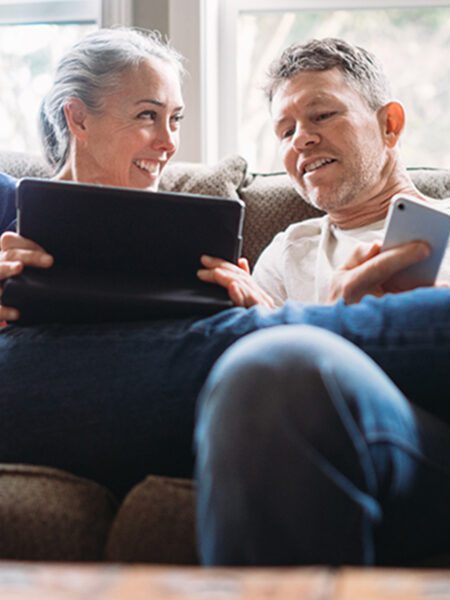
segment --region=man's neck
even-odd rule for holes
[[[415,187],[410,178],[406,170],[402,166],[396,165],[391,173],[381,179],[378,186],[373,186],[368,194],[361,194],[360,198],[340,209],[329,211],[329,218],[331,223],[342,229],[352,229],[366,226],[381,220],[385,218],[386,216],[393,196],[401,193],[410,195],[423,200],[426,199]]]

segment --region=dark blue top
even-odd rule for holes
[[[0,234],[7,230],[11,230],[15,231],[16,219],[15,192],[16,186],[16,180],[10,176],[2,173],[0,173]]]

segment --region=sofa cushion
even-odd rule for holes
[[[193,193],[231,198],[239,198],[238,192],[246,174],[247,164],[245,160],[239,156],[230,156],[212,166],[195,163],[173,163],[167,166],[163,173],[160,186],[160,189],[167,191]]]
[[[436,199],[442,199],[450,196],[450,170],[427,168],[412,168],[408,170],[414,184],[423,194]]]
[[[37,466],[0,464],[0,555],[1,559],[77,561],[102,560],[106,539],[117,508],[117,502],[108,490],[93,482],[77,477],[58,469]]]
[[[107,544],[105,556],[107,560],[126,562],[144,562],[174,564],[194,564],[198,562],[196,547],[195,524],[195,484],[190,480],[156,476],[150,476],[134,487],[125,498],[114,521]]]
[[[277,233],[287,228],[291,223],[318,216],[322,213],[305,202],[293,189],[286,174],[282,173],[275,173],[271,174],[248,174],[240,190],[240,194],[246,206],[246,213],[244,227],[244,236],[243,255],[247,257],[252,268],[261,252],[272,240]]]
[[[0,171],[7,173],[12,176],[18,178],[25,177],[34,177],[47,178],[52,176],[52,170],[47,163],[44,158],[37,155],[17,152],[10,152],[2,151],[0,154]]]

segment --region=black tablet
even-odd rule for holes
[[[21,235],[38,243],[55,257],[54,266],[47,270],[27,268],[20,276],[6,280],[2,303],[20,309],[22,323],[57,321],[64,322],[141,319],[165,316],[209,314],[232,305],[225,290],[219,286],[202,283],[196,276],[202,253],[220,257],[235,263],[241,253],[244,206],[240,200],[190,194],[154,192],[123,188],[26,178],[17,183],[17,230]]]

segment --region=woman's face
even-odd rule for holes
[[[129,70],[122,75],[118,85],[114,92],[104,97],[101,110],[95,113],[87,111],[83,118],[81,130],[76,133],[77,142],[76,164],[72,165],[73,177],[79,181],[109,185],[155,190],[158,186],[161,174],[165,166],[178,149],[180,122],[184,108],[178,73],[172,65],[160,59],[152,58]]]

